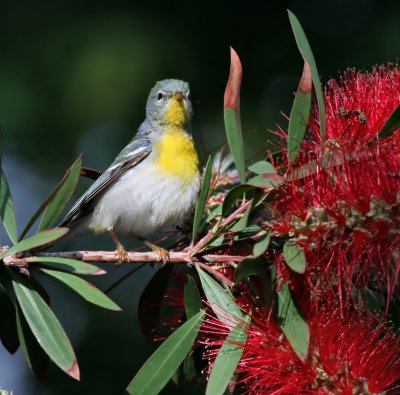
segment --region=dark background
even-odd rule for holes
[[[295,89],[302,70],[302,61],[295,44],[285,9],[290,8],[300,20],[311,44],[323,83],[348,67],[364,70],[376,65],[396,60],[400,53],[400,4],[398,0],[273,1],[187,2],[179,1],[115,2],[104,5],[96,1],[77,2],[61,0],[50,2],[0,2],[0,116],[3,132],[3,165],[12,190],[20,230],[67,168],[82,151],[85,165],[103,170],[129,140],[144,117],[144,107],[148,92],[157,79],[178,78],[190,82],[194,107],[194,136],[201,155],[224,142],[222,100],[229,69],[229,45],[233,46],[241,58],[244,70],[241,101],[242,125],[245,135],[247,158],[265,149],[269,130],[276,129],[277,122],[284,128],[287,122],[280,112],[289,113]],[[78,384],[52,366],[45,382],[39,383],[33,378],[19,350],[13,357],[0,348],[0,387],[14,391],[14,395],[35,394],[120,394],[152,351],[137,326],[137,299],[155,269],[146,268],[117,288],[110,296],[124,309],[121,313],[109,312],[82,302],[79,298],[49,281],[44,282],[52,296],[52,305],[76,349],[83,379]],[[114,248],[106,236],[70,242],[65,248]],[[93,281],[104,289],[126,272],[128,268],[110,268],[108,276]],[[1,229],[1,243],[8,241]]]

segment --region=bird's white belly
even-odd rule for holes
[[[199,177],[197,176],[189,182],[179,178],[162,174],[157,166],[144,161],[128,171],[103,195],[96,207],[89,225],[92,230],[99,233],[112,228],[118,233],[130,234],[145,237],[160,230],[169,228],[183,222],[186,218],[197,199],[199,187]]]

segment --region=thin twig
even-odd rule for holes
[[[42,257],[65,258],[73,259],[86,262],[107,262],[116,264],[120,264],[118,251],[69,251],[67,252],[45,252],[37,253],[32,256],[20,257],[13,255],[3,258],[4,264],[10,266],[27,267],[33,260],[32,258]],[[122,264],[132,264],[150,262],[161,262],[160,257],[156,252],[127,252],[127,259]],[[180,252],[170,252],[169,255],[170,259],[168,263],[188,263],[197,262],[198,258],[194,256],[191,250]],[[209,262],[223,261],[226,262],[236,262],[242,260],[244,256],[232,255],[205,254],[200,256],[205,260]]]

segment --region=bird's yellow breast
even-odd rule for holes
[[[158,153],[157,163],[161,171],[167,175],[178,177],[186,183],[190,183],[199,175],[198,166],[199,162],[197,153],[194,144],[193,139],[179,127],[170,126],[161,139],[156,144],[156,150]]]

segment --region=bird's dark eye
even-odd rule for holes
[[[158,99],[159,100],[163,99],[164,95],[164,93],[162,92],[158,92],[157,100]]]

